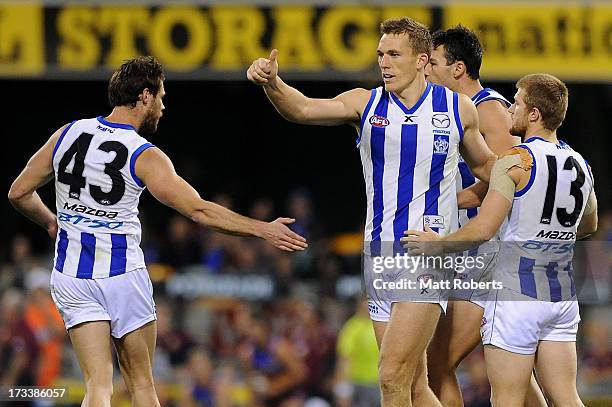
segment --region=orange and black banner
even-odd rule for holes
[[[517,6],[510,2],[482,4],[455,2],[444,5],[373,6],[363,5],[318,6],[314,5],[224,5],[214,3],[207,5],[141,5],[91,4],[85,1],[77,4],[0,3],[0,78],[103,79],[125,59],[138,55],[154,54],[164,65],[171,79],[243,79],[246,68],[255,58],[268,55],[272,47],[280,49],[279,60],[284,77],[298,79],[368,80],[377,78],[375,50],[380,36],[377,26],[386,18],[408,15],[434,29],[444,28],[460,23],[478,32],[486,49],[482,73],[485,79],[513,80],[526,73],[545,71],[569,80],[596,81],[612,81],[612,5],[601,3],[586,5],[566,5],[562,2]]]

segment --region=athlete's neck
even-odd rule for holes
[[[427,84],[424,75],[418,73],[415,78],[405,89],[400,92],[394,92],[407,108],[411,108],[418,102],[425,91]]]
[[[124,106],[115,106],[113,110],[109,115],[105,117],[105,120],[112,123],[128,124],[138,130],[142,124],[143,120],[143,116],[139,111],[139,107],[131,108]]]
[[[465,78],[459,79],[459,89],[456,91],[459,93],[464,94],[472,99],[478,92],[485,88],[481,84],[479,80],[474,80],[470,78],[465,75]]]
[[[552,131],[544,128],[541,126],[536,127],[538,128],[529,129],[526,131],[524,139],[526,141],[532,138],[536,137],[555,144],[560,144],[557,138],[556,131]]]

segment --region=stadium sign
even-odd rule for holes
[[[511,6],[506,3],[492,6],[471,4],[389,6],[345,5],[205,5],[120,5],[79,3],[63,5],[30,3],[0,3],[0,76],[66,79],[104,79],[121,61],[139,54],[154,54],[165,65],[170,78],[193,79],[244,79],[245,69],[254,58],[267,55],[273,46],[280,50],[279,60],[284,77],[297,79],[378,80],[375,52],[379,37],[378,25],[385,18],[408,15],[435,29],[461,23],[479,32],[487,50],[482,73],[484,78],[513,80],[525,73],[539,71],[554,73],[565,79],[612,81],[612,6],[597,3],[587,6],[555,4]]]

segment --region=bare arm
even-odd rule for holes
[[[476,183],[465,189],[464,189],[457,194],[458,204],[458,209],[466,209],[478,207],[481,205],[483,200],[486,195],[488,188],[488,183],[480,181],[476,182]]]
[[[466,95],[459,94],[459,112],[464,132],[463,139],[460,146],[460,153],[468,165],[472,173],[481,180],[488,182],[491,169],[495,162],[497,157],[489,148],[479,130],[479,120],[476,108],[472,102]]]
[[[590,194],[588,198],[584,213],[578,226],[577,233],[577,239],[582,239],[596,232],[598,227],[597,201],[594,189],[593,189]]]
[[[287,251],[304,250],[307,246],[305,239],[290,230],[286,225],[293,223],[294,219],[280,218],[273,222],[268,223],[245,217],[214,203],[202,199],[195,189],[176,173],[171,160],[160,150],[156,148],[148,148],[137,158],[135,166],[136,175],[141,179],[155,198],[166,205],[173,208],[200,225],[228,234],[261,237],[277,248]]]
[[[482,103],[477,106],[479,121],[479,129],[484,138],[486,143],[493,153],[499,155],[521,142],[520,138],[516,136],[512,136],[509,131],[512,125],[510,115],[506,108],[498,100],[491,100]]]
[[[12,205],[21,213],[46,230],[51,237],[55,237],[57,226],[56,216],[42,201],[36,190],[48,182],[53,179],[54,173],[52,159],[53,150],[61,134],[67,126],[67,124],[56,131],[42,147],[31,157],[26,166],[19,176],[14,181],[9,191],[8,198]]]
[[[358,127],[361,115],[370,97],[370,91],[360,88],[353,89],[343,93],[331,99],[319,99],[307,97],[299,91],[285,83],[278,75],[277,50],[273,50],[268,58],[260,58],[254,61],[247,71],[247,78],[254,83],[263,86],[265,93],[278,112],[286,119],[295,123],[318,125],[335,125],[348,123]]]

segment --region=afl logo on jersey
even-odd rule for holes
[[[390,124],[389,120],[386,118],[381,116],[375,115],[374,115],[370,117],[369,122],[372,126],[379,127],[385,127]]]
[[[437,113],[439,114],[434,114],[431,121],[433,126],[437,128],[446,128],[450,127],[450,119],[447,114]]]
[[[450,145],[448,136],[444,135],[436,135],[433,144],[433,153],[435,154],[444,155],[448,153],[449,145]]]

